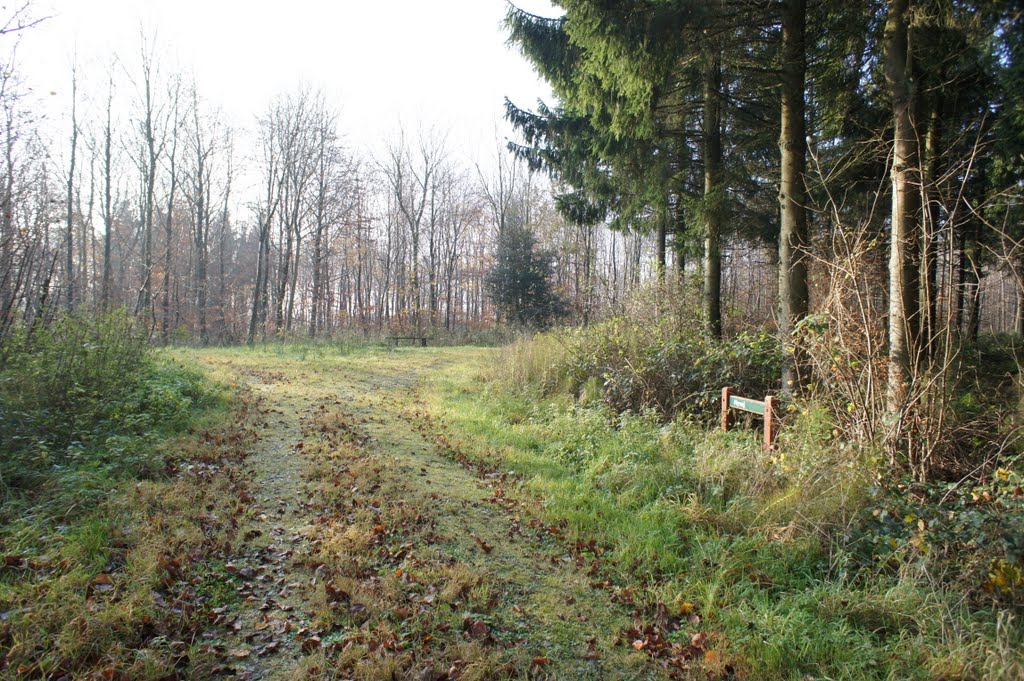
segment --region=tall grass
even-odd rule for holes
[[[947,678],[1017,679],[1024,671],[1024,655],[1017,646],[1024,638],[1018,607],[1008,600],[965,598],[965,593],[984,594],[989,575],[976,571],[951,582],[945,562],[929,563],[928,544],[943,540],[917,531],[904,536],[870,522],[889,501],[879,486],[879,456],[849,446],[837,435],[827,410],[801,404],[773,452],[764,452],[756,432],[709,430],[685,414],[667,422],[659,411],[617,412],[599,398],[587,404],[558,391],[542,398],[530,376],[557,378],[546,369],[561,358],[563,346],[543,337],[533,348],[524,344],[509,351],[530,361],[518,367],[491,360],[436,378],[433,407],[459,437],[453,443],[462,455],[520,475],[528,492],[544,500],[540,511],[547,526],[564,526],[569,546],[596,544],[620,594],[625,590],[649,613],[664,605],[670,616],[691,613],[697,618],[672,635],[684,641],[697,632],[711,637],[723,659],[748,678],[922,679]],[[528,387],[520,393],[509,388],[517,383]]]
[[[603,543],[620,582],[638,588],[648,606],[696,608],[703,632],[720,638],[726,658],[754,679],[1024,678],[1024,625],[1024,477],[1013,439],[1019,395],[1011,390],[1020,372],[1016,346],[992,340],[961,352],[960,380],[943,385],[942,422],[926,424],[932,433],[939,424],[974,474],[923,483],[895,464],[886,446],[884,414],[851,398],[875,377],[841,343],[829,348],[827,325],[809,343],[819,374],[810,396],[784,405],[783,430],[772,451],[763,452],[759,436],[746,427],[727,433],[716,430],[723,385],[755,398],[778,389],[780,346],[775,336],[752,328],[721,341],[706,338],[695,325],[696,314],[643,293],[616,316],[584,329],[556,330],[511,344],[490,365],[439,380],[437,406],[463,434],[469,455],[517,471],[543,500],[546,523],[567,523],[574,541]],[[962,449],[973,441],[980,451]]]

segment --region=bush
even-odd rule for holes
[[[77,313],[64,316],[48,327],[16,330],[0,349],[0,472],[8,487],[25,490],[37,488],[43,478],[55,473],[67,476],[74,470],[78,478],[89,470],[103,478],[140,471],[153,464],[151,443],[159,435],[184,426],[189,416],[208,396],[199,374],[155,359],[145,336],[128,313],[120,312],[95,317]]]
[[[1024,480],[1019,471],[1019,461],[1008,461],[1006,468],[998,468],[987,480],[923,483],[907,480],[900,485],[878,488],[852,543],[853,557],[882,566],[898,564],[911,566],[920,572],[942,576],[943,581],[954,584],[976,604],[985,601],[1021,608],[1024,604]]]
[[[747,332],[725,340],[715,340],[691,329],[680,333],[670,325],[641,324],[623,316],[582,329],[543,334],[528,344],[519,344],[513,351],[515,360],[507,363],[512,384],[531,384],[547,395],[562,389],[584,398],[596,388],[601,400],[616,412],[655,410],[668,420],[682,414],[703,422],[713,423],[719,416],[721,388],[728,386],[740,393],[760,398],[777,387],[781,370],[779,343],[775,337],[763,331]]]

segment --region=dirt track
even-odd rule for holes
[[[460,350],[407,350],[309,358],[237,351],[206,351],[192,356],[221,380],[248,384],[259,398],[259,440],[246,462],[248,506],[238,529],[239,544],[223,567],[238,598],[223,607],[225,665],[220,671],[238,678],[486,679],[491,678],[615,679],[661,678],[659,668],[616,638],[630,623],[628,609],[597,588],[586,547],[565,547],[557,527],[544,527],[530,512],[538,502],[519,493],[517,482],[504,473],[461,463],[419,399],[422,378],[460,361]]]

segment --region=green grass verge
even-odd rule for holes
[[[23,421],[49,422],[65,430],[27,440],[24,447],[3,451],[5,472],[18,483],[7,488],[0,513],[0,678],[167,678],[187,664],[198,665],[204,656],[187,636],[200,621],[201,608],[176,602],[175,576],[179,566],[188,572],[189,555],[198,560],[212,543],[203,533],[197,509],[218,508],[227,496],[171,474],[180,462],[203,456],[210,466],[219,465],[215,449],[185,432],[220,428],[231,421],[235,404],[224,387],[208,383],[201,375],[162,355],[137,363],[137,374],[116,378],[126,389],[108,394],[101,421],[90,422],[77,416],[85,410],[65,410],[58,421],[42,401],[39,413],[15,414]],[[209,575],[196,573],[190,587],[208,601]],[[70,443],[42,458],[48,442]],[[4,441],[15,442],[14,434],[7,433]],[[94,384],[82,383],[83,392]]]
[[[1012,607],[970,608],[961,592],[940,586],[941,578],[907,561],[868,565],[844,553],[868,500],[870,462],[845,460],[851,454],[821,431],[823,425],[811,412],[775,455],[762,454],[755,434],[708,432],[684,423],[665,424],[644,415],[616,416],[597,407],[581,407],[565,398],[543,399],[527,393],[513,394],[487,380],[499,355],[489,351],[464,349],[465,361],[434,376],[426,399],[462,454],[521,475],[528,491],[541,497],[547,522],[567,522],[571,541],[595,541],[608,548],[607,561],[618,582],[635,590],[639,601],[697,615],[692,629],[678,632],[683,637],[700,630],[713,639],[723,660],[753,679],[1015,679],[1024,677],[1024,632]]]

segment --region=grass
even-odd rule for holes
[[[783,437],[779,453],[764,454],[754,431],[713,432],[683,420],[666,424],[653,414],[613,413],[594,400],[595,386],[574,397],[553,389],[546,398],[494,379],[493,367],[508,362],[502,351],[479,348],[399,348],[353,344],[283,343],[258,347],[172,352],[176,361],[202,361],[209,381],[239,390],[236,399],[215,401],[186,434],[161,433],[157,458],[168,468],[145,479],[104,479],[84,469],[82,486],[94,490],[74,505],[9,516],[0,537],[5,567],[0,567],[0,678],[84,677],[154,679],[180,674],[203,679],[221,670],[227,639],[207,637],[214,610],[248,608],[225,568],[242,550],[241,535],[257,521],[241,499],[259,495],[252,452],[263,451],[260,466],[274,468],[277,440],[289,448],[302,438],[301,484],[287,493],[310,503],[316,515],[310,551],[293,560],[296,582],[317,575],[317,587],[300,609],[313,612],[318,643],[275,668],[293,678],[403,678],[456,668],[460,679],[531,678],[644,678],[665,663],[678,678],[819,679],[1014,679],[1024,677],[1024,636],[1014,607],[965,599],[903,542],[890,560],[872,563],[857,553],[874,462],[854,458],[811,407]],[[278,401],[261,407],[243,385],[251,380]],[[541,372],[551,359],[538,349],[530,370]],[[601,659],[583,659],[589,636]],[[239,518],[240,528],[208,520]]]
[[[312,504],[314,516],[301,519],[311,542],[296,553],[290,578],[300,583],[316,576],[316,586],[295,609],[314,614],[307,626],[321,642],[305,653],[294,670],[279,661],[278,674],[292,678],[413,678],[454,670],[459,679],[544,678],[659,678],[659,669],[628,646],[612,646],[612,640],[630,621],[628,607],[609,604],[607,593],[592,588],[586,571],[575,564],[541,526],[527,525],[535,501],[504,507],[508,483],[503,478],[441,458],[433,432],[422,427],[417,385],[425,377],[460,364],[467,349],[403,348],[394,351],[370,346],[347,353],[326,351],[314,357],[291,348],[188,351],[222,381],[253,380],[259,386],[271,424],[247,464],[249,468],[293,466],[280,461],[279,443],[298,453],[305,487],[278,491]],[[265,496],[267,487],[260,491],[254,479],[253,496]]]
[[[597,407],[581,407],[573,400],[512,391],[491,380],[494,353],[463,350],[468,360],[434,378],[429,405],[441,428],[457,434],[454,448],[470,459],[514,472],[523,478],[527,492],[543,497],[546,522],[567,522],[570,542],[594,541],[605,547],[616,582],[633,589],[643,604],[698,613],[700,621],[694,628],[713,636],[724,660],[753,679],[845,679],[1020,678],[1024,673],[1021,625],[1013,608],[970,608],[958,592],[934,586],[938,576],[908,568],[866,567],[842,554],[842,542],[833,539],[856,531],[857,517],[867,502],[870,462],[844,460],[846,451],[822,432],[822,422],[810,412],[774,457],[761,454],[756,434],[707,432],[682,422],[665,425],[646,415],[614,415]]]
[[[244,402],[232,399],[223,388],[204,383],[163,357],[143,365],[146,400],[136,403],[134,394],[125,395],[133,419],[107,422],[105,433],[84,451],[80,462],[66,461],[47,472],[40,468],[30,471],[36,488],[13,491],[3,504],[0,531],[0,611],[3,621],[0,631],[0,678],[25,679],[74,677],[162,679],[181,667],[184,659],[201,668],[204,654],[192,635],[202,624],[204,595],[217,591],[216,575],[203,567],[223,538],[206,534],[197,508],[226,512],[232,497],[229,482],[223,478],[200,481],[188,474],[167,475],[180,467],[198,464],[223,473],[240,459],[245,446]],[[211,446],[206,436],[222,432],[235,434]]]

